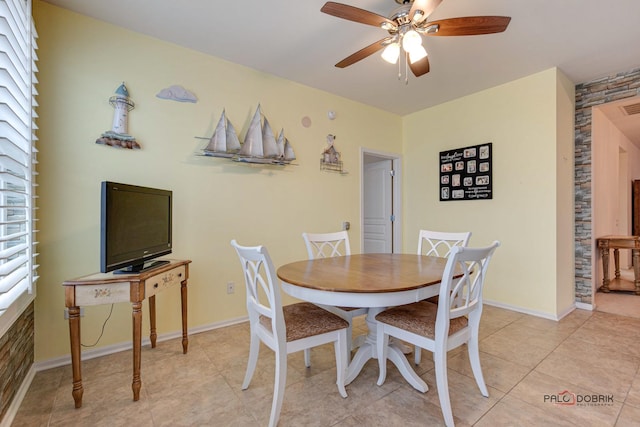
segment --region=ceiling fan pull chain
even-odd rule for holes
[[[405,60],[402,62],[404,62],[405,70],[405,85],[408,85],[408,67],[409,55],[405,50]]]

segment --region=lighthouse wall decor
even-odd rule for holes
[[[130,99],[128,90],[123,82],[116,90],[114,96],[110,97],[109,102],[114,109],[112,129],[102,134],[102,136],[96,140],[96,143],[120,148],[137,149],[141,148],[133,136],[128,134],[128,112],[135,108],[134,102]]]

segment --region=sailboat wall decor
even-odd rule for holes
[[[277,151],[277,157],[278,161],[290,162],[296,159],[295,154],[288,140],[284,135],[284,130],[282,129],[276,141]]]
[[[202,151],[202,155],[206,156],[228,158],[234,161],[246,163],[281,165],[287,165],[296,159],[292,146],[284,135],[283,129],[276,140],[272,129],[267,118],[263,120],[259,103],[247,130],[244,142],[240,143],[231,122],[226,118],[224,109],[215,131],[208,144]]]
[[[224,109],[215,130],[207,145],[203,150],[203,154],[207,156],[230,158],[237,154],[241,150],[241,145],[237,136],[235,129],[231,123],[226,117],[225,111]]]
[[[274,135],[273,131],[266,116],[262,121],[262,113],[259,103],[251,121],[242,147],[238,155],[232,159],[239,162],[252,163],[283,165],[290,164],[295,158],[295,153],[284,136],[284,131],[281,131],[277,141]]]

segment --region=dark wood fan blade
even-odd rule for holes
[[[384,42],[391,38],[387,37],[376,42],[358,51],[344,59],[335,65],[335,67],[344,68],[353,64],[375,53],[385,47]]]
[[[425,57],[418,61],[412,64],[411,63],[407,58],[408,63],[411,70],[413,74],[417,77],[418,77],[427,73],[430,71],[428,56],[425,56]]]
[[[395,27],[396,25],[394,22],[385,17],[366,10],[344,4],[333,2],[328,2],[321,8],[321,12],[334,16],[356,22],[379,27],[386,22]]]
[[[422,10],[423,14],[422,18],[416,22],[420,22],[427,18],[440,4],[443,0],[414,0],[409,15],[412,20],[416,10]]]
[[[431,33],[429,32],[425,35],[434,36],[453,36],[476,35],[497,33],[505,31],[511,19],[510,17],[496,16],[474,16],[470,17],[463,17],[446,19],[429,22],[422,26],[427,27],[437,25],[439,26],[439,31]]]

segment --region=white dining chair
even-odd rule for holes
[[[351,255],[348,233],[343,231],[328,233],[301,233],[307,249],[309,259],[323,258],[347,255]],[[353,317],[367,314],[367,308],[345,307],[340,307],[324,305],[317,305],[324,309],[338,315],[349,323],[347,335],[347,342],[350,343],[350,351],[360,346],[366,335],[357,336],[355,340],[352,338],[353,330]]]
[[[446,232],[427,230],[419,230],[419,239],[417,253],[429,256],[448,257],[453,247],[461,246],[465,247],[467,246],[471,236],[471,232]]]
[[[478,337],[480,320],[483,306],[482,293],[487,271],[492,255],[500,243],[496,240],[491,246],[480,248],[456,247],[452,248],[443,274],[439,292],[439,305],[422,301],[402,306],[394,307],[382,312],[376,316],[377,326],[377,350],[379,365],[379,378],[377,384],[383,385],[386,375],[387,344],[391,336],[433,352],[439,400],[446,426],[454,426],[449,394],[447,374],[447,352],[466,343],[472,370],[477,384],[483,396],[488,397],[488,392],[483,376],[479,356]]]
[[[248,388],[256,368],[261,341],[275,352],[275,373],[274,392],[269,423],[270,427],[277,425],[283,402],[287,370],[287,354],[333,342],[335,350],[337,377],[336,383],[341,396],[346,398],[345,381],[348,358],[347,330],[349,325],[345,320],[310,303],[300,303],[282,306],[278,283],[272,261],[265,246],[244,247],[232,239],[231,244],[236,250],[243,270],[247,296],[247,308],[250,325],[250,350],[246,373],[242,386],[243,391]]]
[[[417,251],[418,255],[436,256],[441,257],[448,258],[452,248],[458,246],[467,247],[471,236],[472,232],[443,232],[423,229],[419,231],[419,239]],[[414,350],[414,361],[417,366],[421,363],[421,349],[417,345]],[[438,295],[426,300],[438,304]]]

